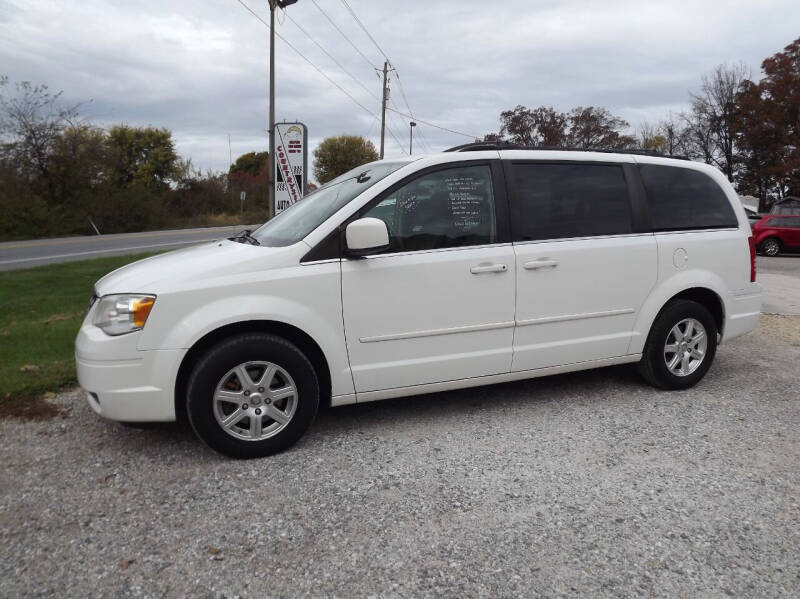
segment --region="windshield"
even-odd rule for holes
[[[334,179],[291,206],[252,233],[261,245],[275,247],[288,246],[301,240],[350,201],[367,189],[396,170],[410,163],[408,161],[376,162],[360,166]]]

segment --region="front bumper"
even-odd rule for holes
[[[100,415],[109,419],[128,422],[175,421],[174,392],[177,372],[186,350],[162,350],[140,351],[135,348],[139,332],[112,338],[92,325],[84,323],[76,340],[76,361],[78,382],[87,393],[87,400],[92,409]]]

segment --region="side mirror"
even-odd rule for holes
[[[384,221],[376,218],[368,217],[359,219],[350,223],[346,228],[345,234],[346,246],[345,254],[352,257],[361,257],[387,249],[390,245],[388,230]]]

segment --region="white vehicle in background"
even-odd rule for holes
[[[710,368],[718,345],[754,329],[761,309],[761,286],[756,282],[753,240],[745,212],[727,180],[715,169],[699,163],[635,154],[511,149],[475,144],[411,161],[370,163],[337,178],[252,233],[160,255],[123,267],[100,280],[76,342],[78,377],[95,412],[119,421],[170,421],[185,413],[198,436],[214,449],[235,457],[261,457],[289,447],[308,429],[321,403],[340,405],[503,382],[623,363],[637,363],[645,380],[662,389],[685,389],[697,383]]]

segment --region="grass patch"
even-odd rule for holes
[[[105,274],[121,266],[154,254],[147,253],[49,265],[23,270],[0,272],[0,417],[13,415],[32,418],[44,413],[40,405],[42,395],[73,386],[77,383],[74,360],[74,341],[83,318],[94,283]]]

